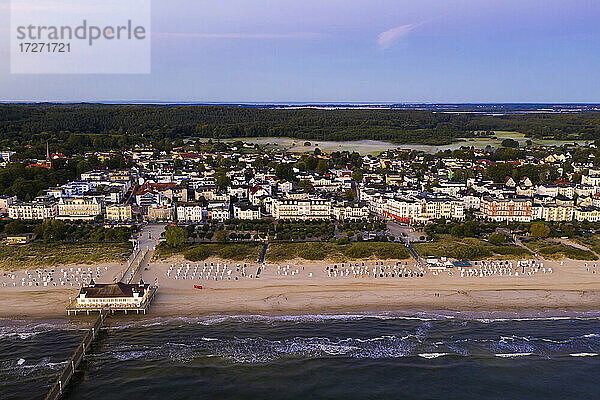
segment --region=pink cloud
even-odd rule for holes
[[[379,34],[377,42],[378,46],[382,49],[386,49],[390,47],[399,39],[405,36],[411,32],[416,28],[422,25],[424,22],[418,22],[420,23],[407,24],[395,27]]]

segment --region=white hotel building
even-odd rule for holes
[[[274,199],[272,206],[272,214],[275,219],[297,219],[301,220],[318,219],[330,219],[332,215],[332,206],[330,200],[318,199]]]

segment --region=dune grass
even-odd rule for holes
[[[397,243],[373,242],[361,242],[344,245],[322,242],[310,242],[308,243],[278,243],[270,244],[267,250],[265,259],[269,262],[279,262],[296,258],[315,261],[328,259],[338,261],[375,258],[380,260],[395,259],[407,259],[411,257],[404,245]]]
[[[530,252],[523,248],[512,244],[494,245],[488,242],[474,238],[459,238],[448,235],[441,235],[436,241],[429,243],[417,243],[413,244],[414,250],[422,257],[432,256],[437,258],[442,257],[446,257],[458,259],[476,260],[489,259],[516,259],[525,258],[531,256]]]
[[[203,244],[192,244],[176,248],[171,248],[163,244],[158,248],[154,259],[164,259],[181,254],[183,254],[184,258],[189,261],[201,261],[211,257],[217,257],[228,260],[243,261],[249,261],[253,262],[260,257],[263,248],[262,244],[246,243],[207,243]]]
[[[9,270],[44,267],[71,264],[83,264],[87,265],[92,264],[114,262],[120,262],[126,259],[131,253],[131,245],[127,243],[123,244],[119,243],[80,243],[54,244],[33,243],[24,245],[8,245],[0,246],[0,269]]]
[[[575,242],[584,246],[588,248],[598,254],[600,254],[600,235],[593,235],[590,237],[582,238],[578,238],[574,240]]]
[[[525,243],[526,246],[536,253],[545,258],[554,260],[564,258],[575,260],[587,260],[592,261],[598,259],[598,257],[590,251],[585,250],[573,247],[566,244],[553,242],[546,240],[535,240]]]

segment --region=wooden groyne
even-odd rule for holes
[[[99,315],[76,350],[56,382],[50,390],[45,398],[47,400],[54,400],[59,398],[62,394],[65,388],[71,379],[90,346],[95,339],[105,320],[110,311],[109,308],[105,308],[100,311]]]

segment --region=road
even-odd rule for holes
[[[158,243],[162,233],[166,229],[167,224],[148,224],[143,226],[137,236],[137,240],[133,246],[137,246],[136,249],[142,249],[154,250]]]
[[[419,236],[421,233],[416,231],[413,227],[406,225],[402,225],[396,222],[392,221],[387,221],[387,227],[390,234],[396,238],[400,238],[403,242],[407,243],[418,242],[419,240]]]

